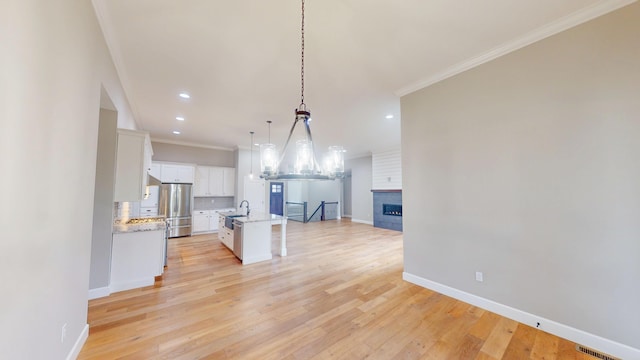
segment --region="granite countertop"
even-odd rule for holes
[[[234,217],[234,219],[244,223],[254,222],[271,221],[276,221],[284,219],[284,217],[279,215],[265,213],[259,212],[250,212],[250,215],[247,217],[244,213],[232,212],[227,213],[220,213],[220,215],[227,216],[243,215],[238,217]]]
[[[153,231],[166,230],[166,219],[163,217],[157,217],[153,218],[143,218],[121,219],[115,220],[113,226],[113,233],[125,233],[145,231]]]

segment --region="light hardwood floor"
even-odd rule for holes
[[[78,359],[414,359],[595,359],[575,351],[575,344],[484,310],[403,281],[402,276],[402,233],[342,220],[304,224],[288,222],[288,256],[244,267],[218,240],[216,234],[170,239],[168,268],[154,286],[117,293],[89,302],[90,335]]]

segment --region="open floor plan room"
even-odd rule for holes
[[[574,343],[402,280],[403,260],[401,232],[377,228],[344,219],[304,224],[289,222],[287,257],[274,256],[273,260],[245,266],[212,234],[170,239],[168,253],[168,266],[153,286],[115,293],[89,302],[90,335],[78,359],[430,359],[594,359],[576,351]],[[280,230],[274,225],[274,234]]]

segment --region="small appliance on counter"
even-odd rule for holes
[[[158,215],[166,217],[169,229],[167,237],[171,238],[191,235],[191,227],[192,223],[191,204],[192,184],[174,183],[163,183],[159,189],[159,206]]]

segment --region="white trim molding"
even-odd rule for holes
[[[603,15],[633,3],[638,0],[603,0],[555,21],[547,24],[528,33],[523,36],[501,45],[486,52],[452,66],[430,77],[423,79],[399,89],[394,93],[398,96],[401,97],[449,78],[529,45]]]
[[[91,300],[103,297],[110,296],[111,292],[109,287],[100,287],[102,288],[89,289],[88,294],[88,300]]]
[[[533,327],[538,328],[546,332],[577,343],[606,353],[624,359],[640,359],[640,350],[572,327],[502,304],[417,276],[403,271],[403,280],[434,291],[495,313],[508,318]]]
[[[168,144],[184,146],[210,149],[226,151],[232,152],[236,149],[227,147],[208,145],[202,144],[183,141],[170,140],[161,138],[151,137],[151,142],[163,143]],[[240,149],[240,147],[237,148]],[[248,150],[248,148],[245,149]]]
[[[72,360],[77,359],[82,348],[88,338],[89,332],[89,325],[87,324],[86,323],[83,329],[66,358],[68,360]]]
[[[359,223],[370,225],[374,226],[373,225],[373,221],[371,221],[356,219],[352,218],[350,222]]]
[[[112,282],[110,285],[110,289],[112,293],[143,287],[148,286],[154,285],[155,281],[155,277],[151,276],[152,277],[142,278],[136,279],[123,282]]]

